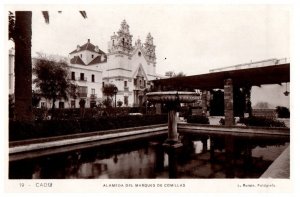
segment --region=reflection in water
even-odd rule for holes
[[[162,145],[165,138],[159,137],[124,143],[113,144],[76,151],[53,155],[27,160],[12,162],[9,165],[9,178],[14,179],[72,179],[83,178],[87,179],[94,178],[186,178],[258,178],[289,144],[288,140],[256,139],[251,139],[227,137],[189,136],[182,136],[181,139],[183,146],[172,153],[168,155]],[[169,161],[173,162],[169,166]]]

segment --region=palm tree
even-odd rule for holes
[[[32,11],[16,11],[14,16],[12,12],[9,12],[9,38],[15,42],[15,115],[14,119],[21,121],[33,121],[32,102],[32,73],[31,50],[32,28]],[[47,24],[49,23],[49,15],[48,11],[43,11],[42,13],[44,17]],[[83,18],[87,18],[85,11],[79,11]],[[61,13],[61,11],[58,12]]]
[[[32,27],[31,29],[32,21],[32,12],[28,11],[16,11],[15,14],[14,32],[10,35],[15,43],[15,119],[21,121],[33,121],[32,102],[32,70],[31,53],[31,49]]]

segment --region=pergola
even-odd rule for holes
[[[290,82],[290,63],[285,63],[287,64],[274,65],[236,70],[224,71],[197,75],[180,77],[163,79],[157,80],[152,81],[155,87],[163,91],[163,87],[188,88],[198,89],[203,90],[220,89],[224,89],[224,97],[225,119],[225,125],[229,126],[233,124],[234,117],[233,116],[233,87],[245,87],[258,86],[270,84],[279,84],[287,82]]]

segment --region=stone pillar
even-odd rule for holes
[[[178,142],[177,124],[177,115],[176,110],[172,109],[170,111],[169,109],[168,116],[168,137],[167,141],[172,142]]]
[[[233,103],[233,88],[232,79],[225,79],[224,82],[224,108],[225,122],[225,126],[230,126],[234,125],[234,120]]]
[[[161,114],[161,104],[160,103],[157,103],[155,104],[156,114]]]
[[[201,96],[202,113],[201,115],[205,115],[206,117],[207,113],[207,91],[205,90],[203,90]]]

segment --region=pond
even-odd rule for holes
[[[163,143],[166,138],[166,134],[141,139],[98,146],[72,151],[16,161],[9,162],[9,178],[14,179],[119,179],[142,178],[157,178],[161,179],[174,178],[259,178],[268,167],[281,153],[289,144],[289,139],[269,139],[233,137],[228,138],[219,136],[183,135],[181,139],[183,146],[177,149],[172,155],[168,155],[164,150]],[[169,162],[173,163],[169,169]]]

